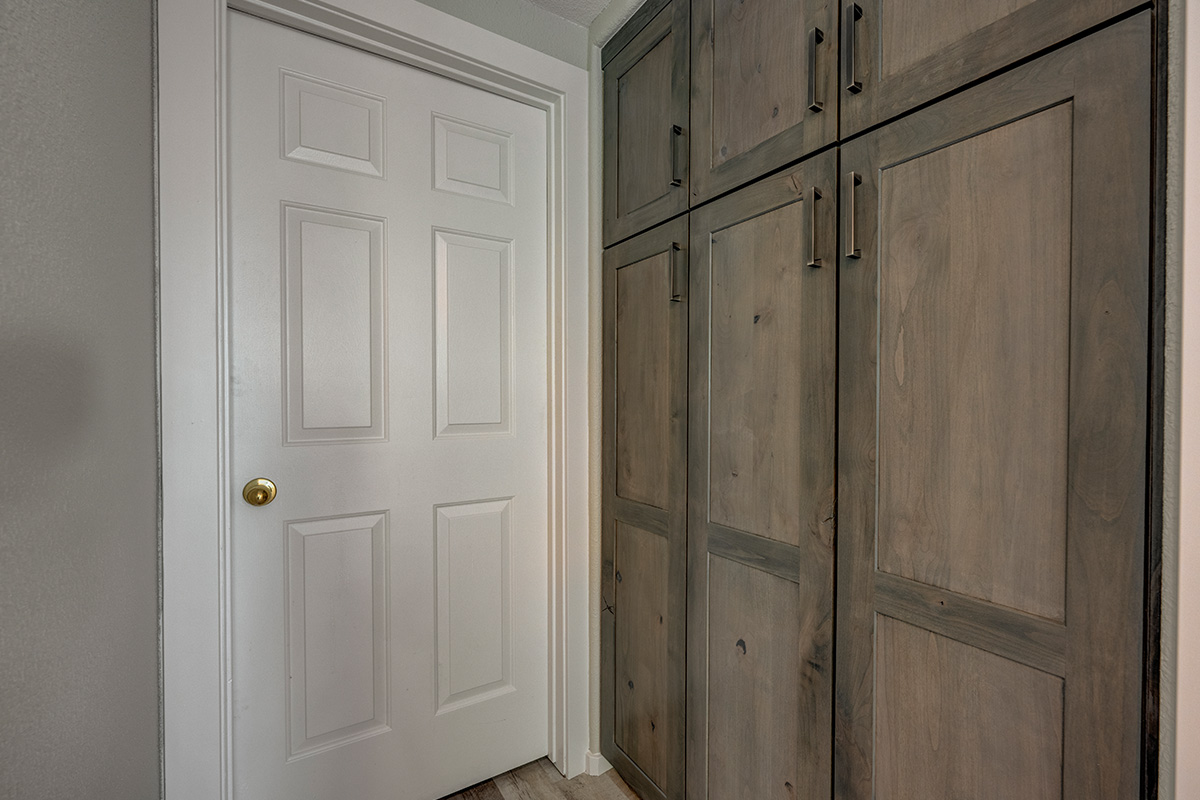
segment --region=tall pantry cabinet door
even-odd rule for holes
[[[615,54],[606,46],[603,85],[604,128],[603,137],[604,154],[603,243],[607,246],[639,232],[688,209],[688,150],[689,8],[687,0],[650,0],[618,34],[613,46],[619,47]]]
[[[1076,35],[1119,14],[1143,4],[1142,0],[841,0],[840,92],[841,108],[841,134],[844,139]]]
[[[836,796],[848,800],[923,798],[1114,800],[1138,796],[1146,479],[1151,157],[1151,25],[1148,11],[853,141],[842,149],[840,315]]]
[[[601,752],[642,798],[680,799],[684,791],[684,750],[686,538],[687,278],[688,219],[684,216],[605,251],[603,262],[603,461]]]
[[[693,212],[691,286],[688,610],[688,797],[694,800],[754,798],[828,800],[831,774],[836,365],[836,155],[828,152]]]
[[[692,0],[692,206],[756,178],[833,142],[837,135],[837,33],[836,0]]]

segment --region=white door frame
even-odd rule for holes
[[[589,732],[588,613],[588,79],[587,72],[411,0],[158,0],[158,175],[160,422],[162,457],[162,604],[164,779],[168,800],[232,799],[229,575],[230,455],[229,445],[226,146],[227,8],[234,8],[461,81],[544,110],[547,118],[548,196],[548,325],[549,555],[549,756],[568,777],[584,771]]]

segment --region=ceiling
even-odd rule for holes
[[[603,8],[608,4],[609,0],[530,0],[535,4],[544,8],[559,16],[584,26],[589,26]]]

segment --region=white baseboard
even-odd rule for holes
[[[598,776],[603,774],[612,768],[611,764],[599,753],[595,753],[590,750],[586,752],[586,771],[589,776]]]

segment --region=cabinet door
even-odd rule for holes
[[[836,796],[848,800],[927,798],[1114,800],[1138,796],[1146,478],[1151,155],[1151,13],[1146,12],[853,141],[842,149],[843,209],[840,284],[838,634]]]
[[[692,23],[692,206],[752,180],[833,142],[837,134],[837,35],[836,0],[693,0]]]
[[[603,755],[644,799],[684,797],[684,753],[686,506],[687,217],[682,217],[605,251],[603,267],[603,466],[601,738]]]
[[[846,138],[1056,44],[1139,5],[1142,0],[841,0],[841,136]]]
[[[607,59],[604,69],[604,243],[609,246],[686,210],[688,202],[688,175],[687,162],[689,54],[688,49],[689,9],[687,0],[650,0],[650,4],[637,14],[618,35],[618,44],[623,43],[614,56],[606,46]],[[627,31],[638,30],[630,39]],[[648,22],[643,18],[653,12]]]
[[[827,151],[784,174],[759,182],[692,213],[688,604],[688,796],[694,800],[748,798],[828,800],[831,776],[836,320],[836,249],[835,154]]]

